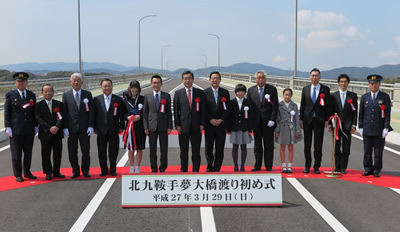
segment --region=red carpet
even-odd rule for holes
[[[70,176],[72,172],[71,168],[62,168],[60,172],[67,176],[63,179],[55,178],[50,181],[45,180],[45,176],[42,171],[33,173],[39,179],[33,180],[24,179],[24,182],[16,182],[15,177],[14,176],[2,177],[0,179],[0,191],[4,191],[27,187],[37,185],[49,183],[56,181],[73,181],[111,178],[110,174],[104,177],[99,177],[100,168],[96,167],[89,169],[92,177],[88,178],[81,176],[75,179],[71,179]],[[364,177],[360,175],[364,172],[362,171],[347,169],[348,174],[336,179],[385,187],[397,188],[400,189],[400,177],[382,174],[380,178],[375,178],[372,176]],[[308,178],[331,179],[323,174],[314,174],[312,168],[310,174],[306,174],[302,173],[303,167],[294,167],[293,169],[294,173],[290,174],[282,174],[283,178],[293,177],[294,178]],[[179,172],[181,166],[169,166],[165,174],[183,174]],[[160,175],[160,173],[151,173],[151,170],[149,166],[142,166],[140,175]],[[121,176],[129,174],[129,167],[117,168],[117,178],[121,178]],[[232,173],[239,174],[244,172],[233,172],[233,166],[223,166],[223,167],[220,173]],[[280,173],[281,167],[275,167],[273,172],[268,172],[264,171],[256,172],[257,174],[262,173]],[[215,173],[205,173],[206,166],[202,166],[201,169],[202,170],[201,174],[212,175]],[[248,166],[245,173],[248,174],[255,172],[250,172],[252,167]],[[330,168],[321,168],[320,171],[330,171]],[[187,172],[186,174],[199,174],[197,173]],[[188,170],[192,170],[190,166]]]

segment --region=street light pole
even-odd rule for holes
[[[79,48],[79,72],[82,76],[82,69],[81,52],[81,38],[80,21],[80,0],[78,0],[78,32]]]
[[[166,47],[172,46],[170,45],[164,45],[161,49],[161,75],[163,72],[163,49]]]
[[[145,16],[140,19],[138,25],[139,23],[138,31],[139,29],[138,37],[139,35],[138,44],[138,64],[139,62],[138,66],[138,70],[139,74],[141,72],[140,63],[140,46],[141,48],[140,43],[140,26],[141,20],[143,20],[145,18],[150,17],[154,17],[158,15],[148,15],[146,16]]]
[[[209,33],[208,35],[215,36],[218,40],[218,70],[220,73],[220,39],[218,35]]]
[[[208,73],[207,64],[207,56],[203,54],[200,54],[200,55],[205,57],[205,65],[206,77]]]

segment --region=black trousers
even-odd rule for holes
[[[52,136],[51,139],[45,139],[47,140],[42,139],[40,140],[41,144],[41,150],[42,164],[43,172],[46,174],[60,174],[60,170],[62,154],[62,138],[58,136]],[[51,152],[53,149],[53,162],[54,166],[52,165],[51,158]]]
[[[315,169],[319,169],[321,165],[322,155],[322,149],[324,134],[324,122],[320,122],[315,118],[314,117],[311,123],[312,124],[305,123],[303,120],[304,138],[304,146],[305,164],[305,168],[310,168],[312,163],[311,152],[312,138],[314,133],[314,167]]]
[[[380,136],[368,136],[364,135],[363,137],[364,151],[364,161],[363,159],[364,168],[366,172],[370,172],[379,173],[381,170],[383,166],[383,151],[385,143],[385,139],[384,139]],[[372,157],[372,151],[374,154],[373,160]]]
[[[116,173],[116,163],[119,151],[119,135],[117,134],[108,134],[104,135],[98,135],[97,137],[98,155],[101,171],[101,173],[106,174],[109,172],[112,173]],[[108,171],[107,158],[107,145],[108,147],[108,154],[110,166],[110,168]]]
[[[192,160],[193,166],[192,171],[194,172],[198,172],[200,168],[201,159],[200,154],[200,148],[201,144],[202,136],[201,132],[193,132],[193,130],[192,130],[188,133],[182,133],[178,136],[179,138],[180,151],[181,167],[181,171],[187,172],[188,170],[188,159],[189,145],[189,141],[191,142],[192,154]]]
[[[224,150],[225,146],[226,132],[225,128],[220,126],[216,127],[212,125],[207,125],[205,128],[205,145],[207,164],[207,169],[213,170],[219,172],[222,165],[224,157]],[[213,153],[214,143],[215,145],[215,156]]]
[[[150,160],[151,168],[153,172],[157,172],[158,171],[157,158],[157,140],[159,137],[160,151],[160,163],[159,170],[164,172],[167,168],[168,162],[168,136],[167,131],[150,131],[149,134],[150,157]]]
[[[23,166],[24,175],[26,176],[31,175],[31,170],[30,172],[32,156],[32,151],[34,139],[34,135],[18,135],[14,134],[10,139],[10,146],[12,158],[12,162],[14,175],[16,177],[22,177],[22,168]],[[22,163],[22,152],[24,152],[24,157]]]
[[[266,168],[268,169],[272,169],[273,165],[274,151],[274,131],[275,127],[269,127],[266,125],[262,125],[262,123],[258,123],[260,124],[255,125],[254,132],[254,151],[256,162],[254,166],[254,168],[259,169],[261,169],[263,156],[264,158],[264,163]]]
[[[351,140],[352,136],[350,132],[347,129],[343,128],[342,129],[345,134],[344,136],[340,130],[339,133],[339,140],[336,140],[335,149],[335,169],[339,171],[342,169],[347,169],[349,156],[350,154]]]
[[[81,168],[83,174],[88,173],[90,168],[90,136],[89,136],[85,133],[71,133],[68,139],[68,144],[69,160],[74,173],[78,174],[80,173],[80,169],[78,157],[78,139],[79,141],[82,155],[82,159]]]

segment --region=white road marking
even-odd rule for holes
[[[215,222],[213,214],[212,207],[200,207],[201,220],[202,230],[204,232],[216,232],[216,229]]]
[[[400,152],[386,146],[384,146],[384,149],[395,154],[400,156]],[[364,140],[363,139],[361,136],[356,135],[353,134],[352,136],[360,140]]]
[[[8,146],[5,146],[1,148],[0,147],[0,152],[1,152],[11,147],[9,146],[11,145],[6,145]]]
[[[85,209],[69,231],[72,232],[79,231],[83,231],[94,214],[108,192],[117,178],[113,177],[114,178],[107,178],[103,184],[95,195]],[[128,151],[127,151],[120,160],[117,165],[117,167],[124,167],[129,158],[128,157]]]
[[[348,231],[327,209],[302,185],[296,178],[286,178],[293,186],[303,197],[316,211],[331,227],[334,231]]]
[[[398,193],[399,195],[400,193],[400,189],[394,188],[389,188],[392,190]]]

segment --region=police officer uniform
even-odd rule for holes
[[[363,162],[365,171],[362,176],[374,175],[374,177],[379,177],[383,165],[382,162],[383,149],[385,144],[385,138],[392,129],[390,125],[391,101],[389,95],[379,90],[374,93],[372,91],[362,95],[360,102],[359,115],[359,121],[358,125],[360,133],[363,137],[364,149],[364,160]],[[380,82],[382,80],[382,76],[378,75],[369,75],[367,78],[370,83]],[[374,157],[372,160],[372,153],[374,153]]]
[[[4,119],[6,131],[10,138],[10,145],[12,156],[12,162],[14,174],[16,181],[21,182],[23,181],[22,176],[22,169],[25,177],[29,179],[36,179],[37,177],[33,175],[30,170],[31,165],[33,142],[35,133],[37,130],[37,124],[35,118],[35,111],[36,97],[34,93],[28,90],[20,91],[18,88],[7,92],[5,96],[4,113]],[[18,72],[13,75],[14,80],[19,82],[26,81],[29,77],[28,73],[22,72]],[[22,163],[22,152],[24,152],[24,158]]]

